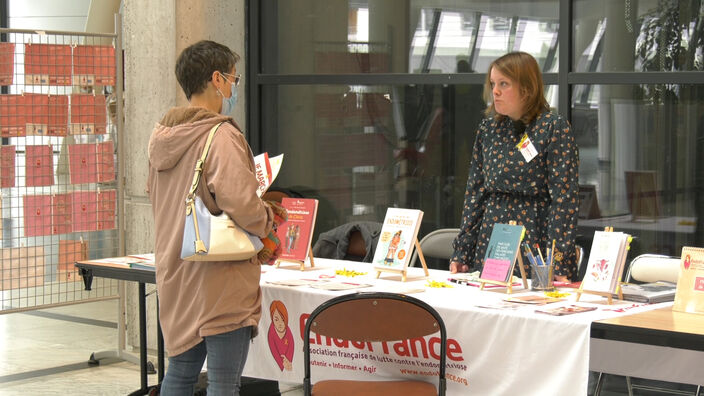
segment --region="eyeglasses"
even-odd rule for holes
[[[220,73],[226,76],[233,77],[235,86],[238,86],[241,79],[241,74],[237,74],[235,75],[227,73],[222,73],[222,72]]]

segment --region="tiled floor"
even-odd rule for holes
[[[115,359],[104,361],[98,366],[92,366],[87,363],[92,352],[115,350],[117,345],[116,313],[117,299],[26,312],[0,315],[0,396],[29,395],[126,395],[140,387],[139,368],[137,364]],[[280,384],[281,393],[287,396],[303,395],[298,384]],[[158,376],[149,374],[149,384],[155,384]],[[155,357],[151,357],[151,361],[156,361]]]

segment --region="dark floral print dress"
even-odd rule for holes
[[[523,135],[521,125],[506,117],[502,120],[484,119],[479,127],[473,150],[473,155],[468,180],[460,231],[453,243],[454,252],[452,260],[469,265],[471,271],[481,270],[491,232],[495,223],[508,223],[513,220],[526,227],[525,240],[537,256],[534,246],[538,242],[544,257],[546,248],[555,240],[555,275],[566,275],[570,280],[577,276],[575,243],[578,209],[578,172],[579,162],[578,149],[569,123],[557,114],[545,112],[524,128],[538,154],[527,163],[517,146]],[[529,277],[530,269],[528,260],[524,255],[523,262]],[[517,265],[513,274],[520,274]]]

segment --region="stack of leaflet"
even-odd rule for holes
[[[582,284],[583,290],[615,294],[619,285],[625,262],[630,239],[630,235],[622,232],[614,232],[598,231],[594,233],[594,237],[587,265],[587,269]]]
[[[677,285],[674,283],[663,281],[640,284],[626,284],[622,285],[623,300],[625,300],[643,303],[656,303],[674,301],[675,294]]]

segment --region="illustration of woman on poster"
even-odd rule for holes
[[[401,240],[401,230],[398,230],[393,236],[388,246],[386,257],[384,261],[386,265],[393,266],[394,264],[394,258],[400,242]]]
[[[276,300],[271,303],[270,308],[271,323],[268,332],[268,342],[271,352],[281,371],[292,371],[292,361],[294,353],[294,339],[291,331],[288,325],[288,313],[283,301]]]

